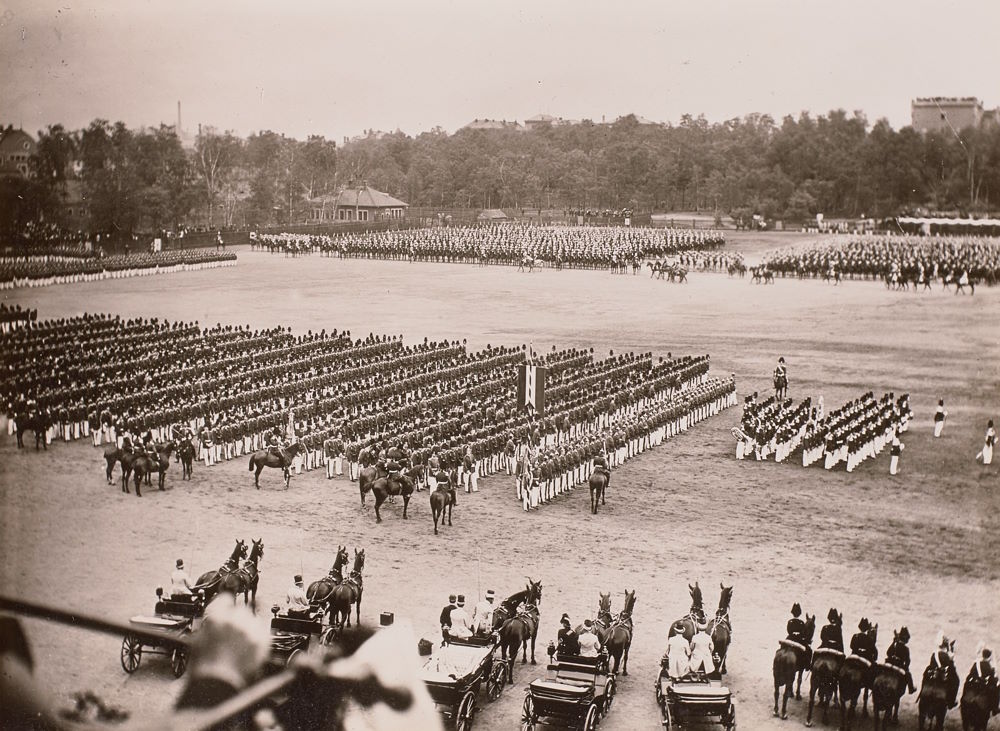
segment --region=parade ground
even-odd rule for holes
[[[165,493],[149,488],[141,500],[105,483],[102,453],[85,440],[17,451],[13,437],[0,436],[0,583],[4,593],[122,621],[153,609],[155,587],[166,585],[176,558],[182,557],[193,576],[220,566],[237,539],[263,538],[266,548],[257,603],[262,617],[283,600],[293,574],[302,572],[307,583],[327,574],[339,544],[367,550],[362,622],[371,625],[386,611],[431,640],[441,635],[436,618],[449,593],[464,593],[473,605],[490,588],[502,598],[524,587],[527,576],[544,584],[535,666],[517,664],[514,685],[478,712],[477,729],[515,729],[528,681],[545,674],[546,648],[564,611],[577,623],[596,613],[599,592],[610,592],[617,612],[626,589],[636,591],[635,629],[627,677],[621,678],[615,709],[601,725],[606,731],[656,728],[660,721],[653,690],[670,623],[689,611],[688,583],[700,582],[710,614],[717,604],[720,582],[734,586],[728,676],[742,729],[775,729],[805,721],[805,700],[790,703],[788,723],[772,719],[772,660],[794,601],[822,625],[830,606],[842,611],[848,641],[862,615],[879,624],[880,655],[903,624],[910,628],[914,674],[919,678],[939,628],[956,640],[956,664],[964,676],[978,641],[1000,642],[1000,530],[1000,474],[975,462],[988,419],[1000,416],[1000,289],[981,287],[971,297],[935,286],[931,293],[891,292],[880,282],[783,280],[767,286],[721,274],[692,272],[686,285],[600,271],[538,269],[529,274],[505,267],[273,255],[241,249],[232,268],[8,291],[4,302],[38,309],[40,320],[98,312],[257,327],[290,326],[296,334],[321,328],[402,335],[405,341],[466,340],[470,351],[494,344],[593,348],[596,358],[623,351],[711,355],[711,376],[735,376],[739,395],[771,392],[771,373],[779,355],[788,363],[791,398],[823,397],[827,412],[867,391],[909,393],[914,413],[897,477],[889,477],[889,450],[850,473],[791,463],[737,461],[731,428],[740,422],[738,405],[616,468],[604,508],[591,516],[587,491],[580,488],[528,514],[520,510],[512,478],[497,475],[481,481],[478,494],[460,494],[452,525],[434,537],[427,492],[415,493],[405,522],[400,504],[386,506],[379,526],[371,509],[361,510],[357,484],[318,470],[294,476],[286,492],[277,471],[264,471],[258,492],[243,457],[211,467],[196,463],[192,482],[181,482],[179,465],[171,465]],[[131,677],[119,665],[120,639],[28,620],[38,677],[68,705],[71,692],[89,690],[138,717],[167,709],[181,689],[163,658],[148,658]],[[749,252],[807,241],[804,237],[742,234],[728,248]],[[942,439],[932,438],[932,418],[938,398],[949,412]],[[899,716],[906,727],[915,727],[915,703],[906,695]],[[946,728],[959,728],[958,712],[951,712]]]

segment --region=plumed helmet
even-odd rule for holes
[[[792,606],[791,610],[791,614],[795,617],[801,616],[802,610],[800,604],[796,601]]]
[[[836,608],[830,608],[828,615],[828,621],[832,624],[839,626],[841,625],[842,619],[841,615],[837,612]]]
[[[862,632],[868,632],[871,628],[871,623],[867,618],[863,617],[859,622],[858,629]]]
[[[896,636],[896,639],[905,644],[910,640],[910,634],[907,627],[903,626],[900,630]]]

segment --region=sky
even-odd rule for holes
[[[712,123],[757,112],[780,118],[806,110],[815,115],[839,108],[863,111],[871,122],[884,117],[897,129],[910,123],[910,100],[919,96],[977,96],[989,108],[1000,107],[1000,0],[823,0],[684,0],[604,0],[413,1],[103,0],[88,1],[0,0],[0,121],[34,132],[56,122],[77,130],[97,117],[138,126],[175,123],[181,100],[183,129],[194,133],[199,123],[244,134],[268,129],[302,139],[314,133],[338,141],[371,129],[417,134],[439,126],[450,133],[475,118],[521,120],[542,113],[572,119],[610,120],[630,112],[658,122],[678,122],[683,114],[704,115]]]

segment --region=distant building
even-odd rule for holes
[[[29,159],[35,152],[37,145],[34,139],[27,133],[22,130],[9,129],[0,131],[0,176],[28,177],[30,169]]]
[[[975,97],[929,97],[916,99],[911,102],[911,122],[913,129],[921,133],[953,130],[958,131],[969,128],[978,128],[984,124],[984,119],[987,124],[995,122],[998,117],[998,110],[985,110],[981,101]]]
[[[336,193],[317,197],[310,200],[311,210],[310,220],[317,223],[324,222],[401,220],[405,218],[408,204],[389,195],[362,184],[361,186],[349,186]]]
[[[526,127],[515,121],[481,119],[478,118],[460,128],[463,130],[502,130],[506,129],[518,131],[523,131]]]

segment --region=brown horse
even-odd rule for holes
[[[288,489],[291,475],[289,468],[295,456],[303,452],[304,448],[302,442],[297,442],[282,450],[281,456],[275,454],[268,449],[255,452],[249,457],[249,472],[255,472],[255,487],[260,490],[259,477],[264,467],[282,469],[286,489]]]
[[[366,551],[355,549],[354,566],[348,578],[335,587],[330,596],[330,623],[340,629],[351,626],[350,617],[352,604],[356,607],[356,616],[357,624],[360,625],[360,608],[363,592],[363,571]]]
[[[346,546],[338,546],[338,550],[333,564],[327,576],[310,584],[306,592],[310,605],[315,608],[320,608],[330,613],[330,622],[333,618],[330,602],[334,589],[344,580],[343,569],[349,559],[349,554]]]
[[[823,710],[823,723],[827,723],[830,700],[837,698],[837,685],[840,672],[845,658],[844,653],[835,649],[825,648],[820,648],[815,651],[810,673],[810,690],[806,726],[812,726],[812,717],[817,695],[819,696],[819,703]]]
[[[135,489],[137,497],[141,497],[140,487],[142,481],[154,472],[158,474],[158,487],[160,491],[165,490],[165,478],[169,465],[169,458],[174,448],[174,444],[171,440],[164,445],[156,445],[157,457],[155,463],[146,453],[139,453],[132,459],[132,470]]]
[[[672,623],[668,634],[668,638],[678,633],[674,628],[679,624],[684,627],[683,635],[688,642],[690,642],[695,633],[696,626],[705,623],[705,616],[702,593],[697,580],[693,586],[689,585],[689,592],[692,599],[692,604],[687,616]]]
[[[999,692],[995,678],[983,677],[976,673],[970,672],[963,687],[960,705],[963,731],[986,731],[989,720],[993,711],[997,706]]]
[[[190,439],[184,439],[179,442],[177,454],[182,466],[182,479],[189,480],[193,477],[193,465],[195,454],[195,449],[193,444]]]
[[[435,490],[430,493],[430,503],[434,525],[434,534],[438,536],[438,527],[439,519],[443,527],[445,516],[445,511],[447,511],[447,520],[448,526],[452,526],[452,510],[456,503],[456,484],[453,480],[453,477],[449,477],[449,482],[438,482]]]
[[[774,692],[774,704],[773,715],[782,719],[787,719],[787,704],[789,699],[793,694],[797,674],[800,688],[804,665],[805,649],[798,647],[796,643],[789,640],[781,640],[773,662]],[[807,645],[811,643],[815,630],[815,616],[806,613],[804,636]],[[785,688],[779,714],[779,699],[782,687]]]
[[[871,692],[875,731],[887,731],[890,721],[898,721],[898,711],[900,701],[906,690],[906,671],[889,663],[877,663]]]
[[[864,658],[852,654],[846,658],[842,666],[838,682],[838,686],[841,702],[841,730],[850,729],[855,714],[859,696],[863,689],[862,716],[867,717],[867,707],[870,690],[871,667]],[[877,641],[877,635],[878,625],[876,624],[865,632],[871,636],[873,644]]]
[[[207,572],[201,575],[193,588],[196,592],[202,589],[205,593],[205,601],[210,601],[217,592],[223,577],[238,569],[240,560],[246,558],[248,551],[247,545],[243,540],[237,539],[235,547],[230,557],[219,569]]]
[[[16,416],[15,421],[15,428],[17,448],[24,448],[23,437],[25,431],[30,430],[34,433],[36,452],[40,446],[47,452],[46,432],[53,422],[50,410],[46,409],[41,411],[30,413],[23,413]]]
[[[613,618],[610,609],[611,603],[610,594],[600,593],[598,616],[595,625],[600,643],[607,651],[609,656],[614,659],[613,673],[617,674],[621,666],[623,676],[628,674],[627,667],[629,651],[633,635],[633,626],[632,613],[635,603],[635,591],[625,591],[624,609],[617,617]]]
[[[929,668],[923,676],[918,704],[918,718],[920,731],[925,728],[925,721],[928,729],[943,729],[945,717],[949,708],[950,684],[957,682],[950,678],[949,674],[955,672],[952,667],[946,666],[935,668]],[[964,710],[965,696],[963,692],[963,725],[965,716]],[[969,685],[967,681],[966,690]]]
[[[374,493],[375,501],[376,523],[382,523],[380,508],[389,496],[401,495],[403,499],[403,518],[408,519],[407,510],[409,501],[414,489],[414,479],[408,474],[402,474],[394,479],[384,475],[383,471],[373,467],[362,470],[361,475],[368,473],[368,479],[359,479],[363,507],[365,503],[365,494],[370,490]],[[370,470],[376,470],[377,477],[372,482]]]
[[[264,551],[263,540],[252,540],[252,547],[249,555],[240,568],[224,576],[221,583],[220,591],[230,591],[234,596],[243,593],[245,604],[255,608],[256,596],[259,579],[258,563],[263,559]]]
[[[716,668],[719,675],[726,674],[726,660],[731,639],[732,631],[730,613],[730,607],[733,591],[733,586],[727,587],[720,581],[721,592],[719,604],[714,618],[709,624],[708,632],[712,639],[714,650]]]
[[[524,608],[514,616],[508,616],[503,622],[499,629],[502,658],[505,662],[509,662],[508,669],[508,681],[513,684],[513,667],[520,647],[523,651],[522,664],[527,663],[527,643],[531,640],[531,663],[536,665],[535,654],[535,647],[540,616],[539,607],[542,595],[542,582],[534,582],[529,578],[524,597]]]
[[[609,479],[607,474],[603,472],[595,471],[590,477],[588,481],[590,492],[592,514],[597,514],[598,510],[598,500],[603,506],[605,503],[605,495],[606,489]]]

